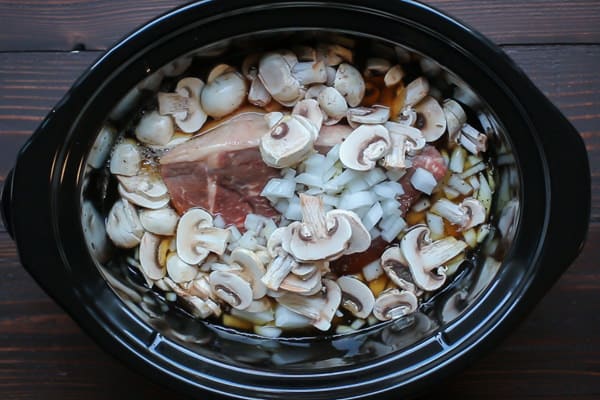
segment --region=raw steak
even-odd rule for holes
[[[278,214],[260,193],[268,180],[279,175],[279,170],[269,167],[263,163],[258,147],[260,138],[269,130],[261,112],[245,112],[235,116],[190,140],[174,148],[161,158],[161,175],[170,192],[173,205],[179,213],[184,213],[188,208],[201,207],[215,214],[220,214],[226,223],[242,227],[247,213],[255,213],[267,216],[277,216]]]

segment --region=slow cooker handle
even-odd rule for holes
[[[11,203],[12,191],[13,173],[12,168],[6,177],[1,193],[0,208],[0,212],[3,224],[10,237],[13,238],[13,230],[11,214]]]

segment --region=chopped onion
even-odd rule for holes
[[[468,178],[468,181],[471,186],[472,186],[475,191],[477,191],[478,190],[480,186],[478,178],[476,176],[472,176]]]
[[[295,182],[298,183],[303,184],[310,187],[321,187],[323,184],[323,182],[320,176],[321,175],[312,174],[308,173],[304,172],[306,173],[302,173],[295,178]]]
[[[244,222],[244,226],[247,231],[249,231],[260,232],[264,226],[268,218],[265,217],[257,214],[254,214],[250,213],[252,214],[247,214]]]
[[[363,178],[370,188],[371,187],[387,179],[387,177],[384,171],[380,168],[374,168],[366,173]]]
[[[383,211],[384,215],[388,216],[396,214],[396,215],[400,215],[401,213],[400,208],[401,204],[397,201],[394,199],[386,199],[381,202],[381,204]]]
[[[413,187],[418,190],[429,195],[430,195],[437,184],[435,177],[428,171],[422,168],[417,168],[411,178],[410,181]]]
[[[354,320],[350,326],[352,328],[356,330],[360,329],[361,328],[366,324],[366,320],[358,318]]]
[[[259,244],[258,244],[256,236],[256,232],[249,230],[247,230],[238,241],[238,243],[237,243],[239,247],[246,248],[250,250],[254,250],[258,248]]]
[[[345,193],[341,196],[339,204],[339,209],[351,210],[355,210],[362,207],[372,205],[375,201],[373,194],[369,191],[361,191],[359,192],[349,193]]]
[[[379,202],[375,202],[375,203],[367,212],[362,219],[362,221],[365,226],[367,230],[371,230],[379,221],[383,215],[383,210]]]
[[[448,185],[459,192],[463,195],[467,195],[471,193],[473,189],[473,188],[457,175],[456,174],[452,174],[448,180]]]
[[[349,182],[346,186],[346,190],[350,193],[363,191],[369,188],[370,186],[365,180],[362,176],[361,177],[357,177]]]
[[[487,181],[482,174],[479,174],[480,187],[477,195],[477,199],[483,204],[486,210],[486,213],[489,213],[491,207],[492,197],[492,192],[489,186]]]
[[[373,189],[376,195],[383,199],[394,199],[398,196],[404,194],[404,190],[401,184],[397,182],[385,181],[374,186]]]
[[[443,218],[433,213],[428,212],[426,215],[426,220],[431,232],[430,235],[432,240],[437,240],[443,238],[445,235],[444,223]]]
[[[463,231],[462,234],[464,241],[472,248],[476,247],[477,243],[477,234],[475,230],[476,229],[470,229]]]
[[[485,169],[486,167],[485,163],[481,162],[478,162],[480,163],[474,165],[460,174],[461,179],[465,179]]]
[[[406,174],[406,170],[404,169],[391,169],[386,172],[386,174],[389,180],[395,182],[399,180],[401,178]]]
[[[390,218],[391,223],[387,227],[386,229],[382,230],[381,235],[382,239],[388,242],[390,242],[394,240],[406,226],[406,223],[402,217],[397,217],[393,218]]]
[[[422,198],[417,201],[411,208],[413,211],[417,212],[421,212],[425,210],[430,207],[431,204],[429,199],[427,198]]]
[[[339,196],[326,195],[322,195],[321,197],[323,201],[324,204],[327,205],[331,206],[335,208],[338,208],[339,200],[340,200]]]
[[[365,279],[365,280],[369,282],[374,280],[381,276],[384,272],[379,259],[376,260],[368,264],[364,267],[363,266],[362,272]]]
[[[296,313],[278,304],[275,310],[275,324],[277,327],[290,329],[307,327],[311,325],[311,320],[306,317]]]
[[[477,243],[482,243],[490,232],[492,228],[491,228],[489,224],[483,224],[479,229],[477,235]]]
[[[376,227],[373,227],[369,232],[371,239],[371,240],[375,240],[377,238],[381,235],[381,231]]]
[[[296,185],[296,183],[293,178],[287,179],[271,178],[267,183],[262,190],[261,195],[268,198],[274,203],[273,199],[284,198],[289,198],[293,197]]]
[[[447,198],[451,200],[455,199],[460,196],[460,193],[456,190],[450,187],[447,187],[447,186],[443,188],[444,193]]]
[[[282,333],[282,329],[278,327],[270,325],[255,325],[254,328],[254,332],[257,334],[265,337],[274,338],[280,337]]]
[[[301,220],[302,218],[302,213],[299,198],[297,197],[293,197],[289,202],[287,209],[283,212],[284,217],[290,220]]]
[[[323,193],[323,191],[321,188],[315,187],[311,187],[311,188],[305,191],[304,190],[304,194],[309,195],[313,195],[311,196],[317,195]]]
[[[228,227],[229,232],[230,230],[231,237],[231,241],[233,242],[237,242],[242,236],[241,232],[239,230],[235,225],[232,225]]]
[[[285,199],[281,199],[274,204],[274,208],[281,214],[284,214],[286,211],[289,205],[289,201]]]
[[[236,317],[250,322],[254,324],[258,324],[262,325],[274,320],[274,311],[270,310],[258,312],[251,312],[243,310],[239,310],[234,308],[231,309],[231,314]]]
[[[449,168],[452,172],[461,173],[464,171],[464,167],[465,161],[467,154],[465,150],[460,146],[456,146],[453,151],[450,159]]]
[[[348,169],[345,169],[343,172],[324,184],[324,189],[327,191],[331,191],[336,192],[341,191],[344,186],[358,175],[356,171]]]
[[[216,228],[225,228],[226,225],[224,220],[221,214],[218,214],[214,217],[213,224]]]

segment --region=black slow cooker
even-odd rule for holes
[[[93,64],[46,118],[21,151],[2,191],[2,214],[7,229],[17,244],[21,262],[35,280],[106,350],[147,377],[195,397],[272,398],[340,399],[392,396],[412,396],[426,390],[450,374],[456,372],[504,336],[545,293],[582,249],[590,212],[590,175],[585,148],[576,130],[499,48],[466,26],[425,5],[410,1],[212,1],[195,2],[155,19],[120,42]],[[350,334],[307,338],[269,339],[197,321],[179,309],[173,309],[156,293],[147,289],[131,270],[98,252],[106,240],[101,228],[110,201],[103,162],[90,162],[97,154],[105,121],[119,125],[143,100],[134,89],[158,70],[183,56],[195,57],[213,64],[224,56],[280,46],[313,37],[329,39],[333,36],[354,38],[365,49],[394,46],[423,56],[453,81],[457,88],[497,145],[510,151],[498,168],[511,197],[495,203],[495,219],[508,218],[498,236],[503,260],[499,269],[485,267],[485,250],[448,285],[414,315]]]

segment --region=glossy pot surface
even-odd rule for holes
[[[154,380],[200,398],[208,392],[215,396],[243,398],[298,398],[315,399],[410,396],[420,393],[464,366],[509,331],[561,275],[583,247],[590,211],[590,175],[585,148],[576,130],[501,50],[471,29],[429,7],[410,1],[339,1],[317,2],[243,0],[197,2],[173,11],[142,27],[107,52],[81,77],[24,146],[2,192],[2,214],[9,232],[17,243],[21,261],[37,282],[106,350]],[[410,49],[437,63],[464,83],[463,90],[477,94],[477,104],[493,136],[512,151],[506,179],[511,179],[514,229],[502,239],[505,244],[500,271],[485,277],[481,267],[463,270],[463,275],[411,318],[375,326],[354,334],[300,339],[267,339],[201,323],[176,310],[167,312],[140,307],[143,295],[135,291],[141,284],[132,280],[126,271],[96,254],[101,243],[89,235],[102,222],[107,200],[100,195],[104,182],[100,167],[91,166],[90,155],[105,121],[119,121],[117,99],[126,98],[136,84],[179,57],[192,53],[211,62],[218,61],[222,51],[243,53],[254,49],[273,48],[310,35],[334,35],[353,36],[367,48],[381,43]],[[507,211],[497,203],[497,216]]]

